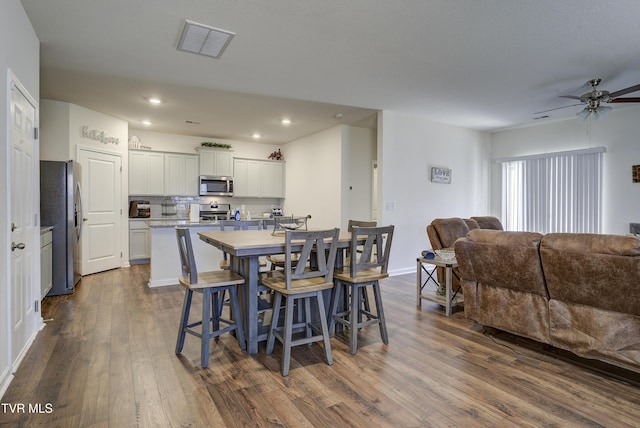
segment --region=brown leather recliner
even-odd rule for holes
[[[477,222],[479,229],[485,229],[504,230],[501,221],[497,217],[491,216],[472,216],[471,219]]]
[[[452,218],[444,218],[434,219],[426,228],[427,234],[433,249],[453,248],[453,245],[458,238],[466,237],[471,225],[472,228],[477,228],[476,221],[468,222],[461,218],[456,217]],[[452,291],[461,291],[459,277],[458,268],[453,268]],[[445,268],[439,267],[437,269],[438,281],[443,283],[445,279]]]

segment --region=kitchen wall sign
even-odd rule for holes
[[[440,167],[431,167],[431,181],[436,183],[451,184],[451,169]]]
[[[121,139],[114,137],[109,137],[106,135],[106,131],[90,130],[88,126],[81,126],[81,136],[84,138],[94,140],[100,142],[104,144],[111,144],[118,145]]]

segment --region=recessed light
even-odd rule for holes
[[[150,126],[152,124],[149,120],[145,120],[141,122],[143,123],[142,124],[146,126]]]
[[[162,103],[162,100],[158,98],[154,97],[148,99],[149,103],[154,104],[152,105],[157,105]]]
[[[281,123],[284,125],[289,125],[291,122],[291,120],[287,118],[285,118],[281,120]]]
[[[343,118],[344,117],[343,113],[337,113],[335,116],[335,118],[339,120]]]
[[[262,136],[258,133],[256,132],[252,134],[252,138],[257,139],[258,139]]]

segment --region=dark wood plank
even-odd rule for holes
[[[415,275],[402,275],[381,281],[390,345],[383,345],[376,325],[358,331],[358,353],[351,356],[346,336],[339,335],[331,339],[335,364],[327,366],[321,345],[293,347],[290,375],[284,379],[280,374],[281,347],[277,344],[273,355],[266,355],[262,343],[257,354],[249,357],[230,334],[212,342],[209,368],[201,369],[199,340],[188,335],[182,355],[173,354],[184,289],[178,286],[148,289],[149,266],[140,265],[84,277],[74,295],[46,298],[42,307],[44,319],[52,319],[37,337],[1,401],[5,403],[51,403],[52,413],[0,413],[0,426],[122,427],[155,426],[312,426],[316,427],[429,426],[440,427],[463,426],[605,426],[628,427],[640,425],[640,388],[610,376],[592,371],[499,332],[495,337],[469,321],[461,310],[446,318],[438,305],[424,302],[422,308],[415,307]],[[195,302],[193,311],[198,312],[200,303]]]

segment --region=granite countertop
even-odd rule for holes
[[[147,225],[151,228],[172,228],[177,226],[194,227],[206,227],[219,226],[220,223],[217,221],[208,221],[191,222],[187,219],[161,219],[157,220],[146,220]]]

